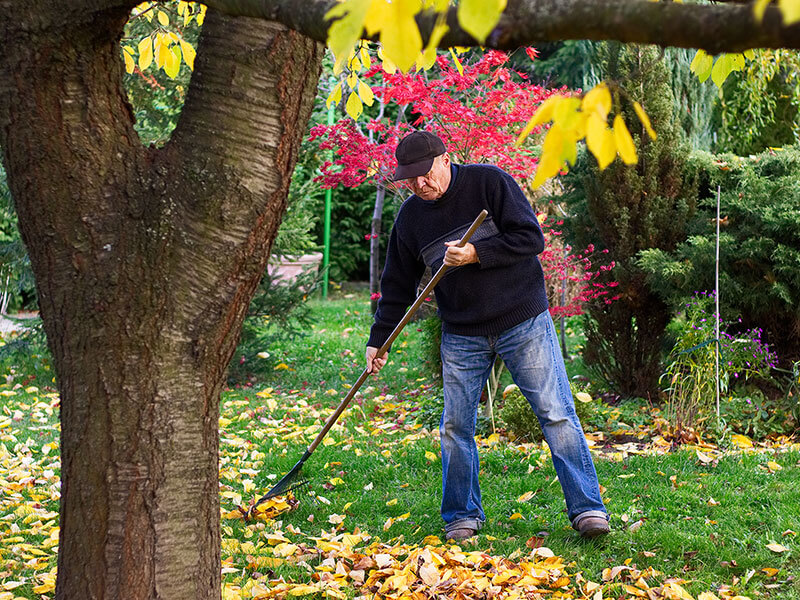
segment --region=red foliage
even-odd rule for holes
[[[389,74],[377,68],[370,69],[364,77],[375,81],[371,87],[375,96],[387,105],[393,104],[404,108],[416,118],[412,123],[391,124],[386,120],[371,119],[364,124],[364,132],[350,119],[343,119],[333,126],[319,125],[311,130],[311,140],[319,139],[319,149],[332,149],[336,155],[334,161],[323,164],[321,180],[323,187],[356,187],[371,177],[387,182],[396,165],[393,152],[398,140],[409,131],[425,123],[426,128],[440,136],[457,161],[465,163],[492,163],[520,178],[528,178],[535,170],[537,159],[529,146],[515,147],[514,143],[519,133],[540,104],[552,94],[567,91],[547,89],[529,82],[524,74],[507,67],[508,57],[505,53],[489,50],[476,63],[464,65],[462,74],[447,56],[441,55],[430,72]]]
[[[311,129],[311,140],[316,140],[320,150],[332,150],[335,158],[324,163],[319,179],[323,188],[356,187],[371,179],[388,185],[396,165],[394,150],[399,140],[408,132],[424,123],[426,129],[439,135],[458,163],[493,163],[523,181],[534,175],[538,159],[528,145],[514,146],[518,134],[542,102],[555,93],[570,93],[567,89],[553,90],[532,84],[525,75],[508,67],[508,54],[488,49],[476,63],[464,65],[461,73],[446,55],[438,55],[435,68],[427,72],[389,74],[377,67],[371,68],[363,77],[374,82],[371,86],[374,95],[386,105],[397,105],[416,118],[412,123],[391,123],[386,119],[371,119],[360,125],[349,119],[341,119],[333,126],[319,125]],[[592,272],[592,259],[596,254],[593,246],[573,255],[569,246],[552,242],[561,234],[545,221],[543,227],[547,241],[546,249],[540,256],[552,305],[550,311],[556,317],[581,314],[584,302],[600,299],[608,303],[616,299],[609,291],[616,283],[605,284],[595,281],[601,273],[614,267],[614,263],[604,264]],[[566,306],[560,306],[556,299],[565,284],[568,291]],[[533,60],[537,54],[535,48],[527,48],[526,53]],[[364,240],[370,241],[377,234],[367,233]],[[372,300],[380,297],[378,293],[372,293]]]
[[[562,233],[552,227],[562,225],[563,221],[552,223],[544,219],[541,224],[546,240],[545,249],[539,256],[544,273],[549,296],[551,301],[550,312],[554,318],[565,317],[582,314],[584,304],[591,301],[602,301],[609,304],[620,297],[609,291],[618,286],[618,282],[596,282],[602,273],[611,270],[615,265],[614,260],[599,265],[593,270],[593,261],[603,260],[604,255],[608,255],[608,250],[597,251],[592,243],[581,253],[573,253],[571,246],[554,242]],[[562,306],[561,289],[565,290],[565,298]]]

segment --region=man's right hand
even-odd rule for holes
[[[377,357],[377,353],[379,348],[367,346],[366,351],[366,368],[368,373],[375,374],[381,370],[386,363],[386,353],[380,357]]]

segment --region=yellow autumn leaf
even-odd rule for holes
[[[565,97],[559,94],[555,94],[546,99],[536,110],[520,134],[515,142],[515,146],[519,146],[534,128],[553,119],[553,113],[555,108]]]
[[[639,102],[634,102],[634,109],[637,115],[642,123],[651,139],[655,140],[657,136],[656,132],[652,127],[649,117],[645,112]]]
[[[592,402],[592,398],[591,395],[585,392],[577,392],[575,395],[575,399],[583,403],[587,403]]]
[[[344,484],[344,481],[339,477],[334,477],[336,478],[331,478],[329,481],[331,485],[335,486]]]
[[[779,569],[772,567],[766,567],[761,569],[761,573],[762,572],[768,577],[773,577],[778,574],[779,570]]]
[[[616,115],[613,124],[614,137],[618,152],[623,162],[629,165],[635,165],[638,161],[636,150],[633,140],[621,115]]]
[[[309,595],[314,594],[320,591],[319,587],[315,585],[302,584],[298,584],[293,586],[288,590],[288,594],[292,596],[305,596]]]
[[[340,81],[334,88],[328,96],[326,100],[326,108],[330,108],[330,106],[338,104],[342,97],[342,86]]]
[[[617,151],[614,135],[605,122],[598,114],[594,113],[588,116],[586,130],[586,142],[588,150],[594,155],[597,160],[600,170],[605,169],[615,158]]]
[[[126,72],[129,74],[133,73],[135,66],[135,62],[132,56],[128,52],[124,52],[123,54],[125,65]]]
[[[369,69],[372,63],[370,55],[368,50],[363,44],[359,51],[359,55],[364,68]]]
[[[782,14],[784,26],[788,26],[800,21],[800,0],[778,0],[778,7]]]
[[[164,68],[167,59],[168,47],[162,35],[157,34],[153,42],[155,63],[158,68]]]
[[[766,545],[767,548],[773,552],[777,553],[781,553],[789,551],[789,548],[777,543],[771,543]]]
[[[349,57],[355,44],[361,36],[367,12],[372,2],[371,0],[347,0],[336,4],[325,14],[325,19],[333,21],[328,30],[327,44],[333,53],[337,64],[341,67]]]
[[[361,101],[356,92],[351,92],[349,96],[345,106],[346,112],[353,120],[357,120],[363,111],[363,105]]]
[[[273,550],[274,554],[281,557],[287,557],[292,555],[300,548],[296,545],[291,543],[282,543],[275,546]]]
[[[697,600],[719,600],[719,598],[714,594],[710,592],[703,592],[698,595]]]
[[[437,55],[437,48],[439,43],[444,35],[449,29],[445,21],[440,19],[437,22],[429,38],[428,43],[423,52],[421,57],[417,62],[417,67],[426,70],[430,69],[435,63]]]
[[[509,519],[512,520],[523,519],[524,521],[524,516],[520,513],[518,512],[516,512],[512,514]]]
[[[386,506],[393,506],[397,504],[399,499],[395,498],[391,500],[386,502]]]
[[[179,73],[181,61],[181,53],[179,45],[174,45],[169,49],[167,50],[164,68],[165,73],[173,80]]]
[[[553,120],[554,124],[558,124],[564,131],[577,131],[581,129],[579,121],[586,116],[578,112],[581,105],[580,100],[574,97],[569,97],[564,99],[555,106],[553,112]]]
[[[753,13],[757,22],[760,24],[762,23],[764,13],[771,0],[756,0],[753,4]]]
[[[779,464],[773,461],[768,461],[767,465],[768,469],[772,472],[776,472],[777,471],[782,470],[783,467]]]
[[[517,498],[517,502],[522,503],[526,502],[532,498],[535,494],[536,493],[532,491],[528,491],[521,495]]]
[[[361,81],[359,79],[357,90],[359,97],[364,104],[371,106],[374,102],[374,95],[370,87]]]
[[[390,517],[384,522],[383,527],[383,531],[387,531],[391,528],[395,521],[392,517]]]
[[[458,70],[459,74],[463,76],[463,66],[458,57],[452,48],[449,49],[449,50],[452,57],[457,70]]]
[[[559,126],[554,124],[549,130],[544,140],[540,157],[535,176],[532,183],[533,189],[537,188],[543,183],[560,172],[563,165],[561,158],[565,138],[563,130]]]
[[[288,370],[289,368],[287,364],[282,362],[280,363],[274,367],[274,370]]]
[[[139,55],[138,64],[141,71],[145,71],[152,63],[153,59],[153,51],[152,40],[149,36],[142,39],[138,44],[138,51]]]
[[[419,0],[395,0],[384,8],[388,14],[380,35],[380,40],[385,55],[403,72],[408,72],[416,61],[422,49],[422,39],[414,17],[419,10]]]
[[[425,454],[426,459],[430,461],[434,461],[438,458],[436,454],[430,451],[426,451]]]
[[[732,443],[741,449],[747,449],[753,447],[753,443],[751,439],[744,435],[740,434],[735,434],[731,436]]]
[[[588,113],[595,112],[605,121],[611,109],[612,101],[610,91],[605,83],[600,83],[587,93],[584,97],[581,103],[581,110]]]
[[[186,63],[190,70],[194,71],[194,63],[196,52],[193,46],[181,38],[179,41],[183,56],[184,62]]]
[[[167,14],[163,11],[159,10],[157,13],[157,17],[159,22],[161,26],[166,27],[169,25],[169,18]]]
[[[457,17],[459,23],[464,30],[469,33],[482,44],[497,24],[503,11],[506,6],[506,0],[461,0],[458,5]]]

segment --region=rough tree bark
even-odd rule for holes
[[[225,369],[235,348],[242,320],[264,268],[285,207],[289,181],[314,100],[323,47],[277,23],[208,14],[184,111],[171,142],[162,150],[142,147],[133,128],[133,117],[120,81],[123,71],[118,41],[133,2],[95,0],[71,7],[59,2],[0,2],[0,141],[23,238],[30,252],[44,324],[55,364],[61,398],[62,501],[56,598],[203,599],[220,597],[220,551],[218,483],[218,410]]]

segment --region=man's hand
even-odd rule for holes
[[[386,363],[386,353],[380,357],[376,357],[379,348],[367,346],[366,351],[366,364],[367,372],[373,374],[377,374],[383,367]]]
[[[460,266],[473,263],[478,263],[479,259],[474,246],[470,243],[465,244],[462,248],[458,246],[459,241],[451,241],[444,243],[447,247],[443,263],[448,266]]]

